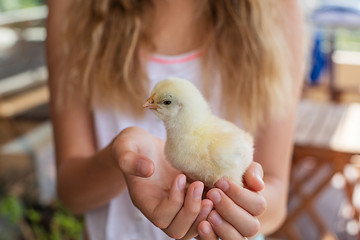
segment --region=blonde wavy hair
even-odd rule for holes
[[[209,26],[208,36],[204,38],[204,52],[202,59],[204,82],[206,93],[211,87],[211,70],[215,65],[221,77],[222,93],[222,100],[225,105],[228,119],[235,119],[239,116],[246,129],[253,132],[260,127],[269,118],[282,113],[289,102],[290,96],[293,92],[289,75],[289,62],[288,45],[285,40],[283,32],[279,26],[278,11],[275,1],[251,0],[201,0],[199,10],[207,19]],[[65,26],[64,51],[66,58],[63,66],[60,96],[64,98],[65,94],[78,94],[88,100],[91,105],[100,104],[110,104],[129,114],[134,114],[140,117],[143,112],[141,107],[149,92],[147,75],[141,64],[141,60],[139,55],[140,45],[152,46],[152,39],[150,30],[151,22],[144,20],[144,11],[152,8],[151,1],[139,0],[73,0]]]

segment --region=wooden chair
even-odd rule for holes
[[[293,157],[292,176],[297,175],[298,166],[307,159],[312,162],[312,167],[298,178],[292,177],[290,191],[290,199],[296,197],[299,199],[298,204],[289,211],[286,221],[279,231],[274,235],[285,235],[287,239],[304,239],[294,229],[294,224],[301,214],[306,212],[321,234],[323,239],[338,239],[334,231],[326,226],[314,206],[314,202],[322,194],[324,189],[328,187],[335,174],[340,173],[342,174],[345,167],[352,162],[353,156],[360,153],[360,104],[352,104],[344,105],[332,103],[318,103],[304,100],[299,104],[295,140],[295,144]],[[344,191],[355,213],[354,219],[359,220],[359,210],[352,203],[353,194],[356,182],[346,181]],[[315,177],[323,176],[310,191],[305,191],[305,185]],[[317,174],[325,168],[329,169],[326,174]]]
[[[7,78],[0,80],[0,117],[1,135],[2,133],[1,142],[4,139],[11,139],[19,136],[23,133],[22,129],[19,129],[14,119],[17,116],[37,107],[48,103],[49,99],[49,94],[47,86],[47,71],[44,65],[34,70],[29,70]]]
[[[40,151],[38,146],[44,147],[43,141],[39,141],[40,137],[26,137],[29,136],[36,136],[41,135],[36,133],[41,131],[35,129],[29,132],[30,128],[40,125],[40,122],[23,124],[25,123],[17,119],[18,116],[39,107],[47,104],[49,100],[49,94],[47,86],[47,71],[45,66],[33,70],[29,70],[9,77],[5,79],[0,79],[0,182],[12,185],[18,182],[23,182],[23,179],[33,178],[35,170],[34,165],[35,158]]]

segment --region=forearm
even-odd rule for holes
[[[120,193],[125,189],[126,185],[121,171],[113,158],[110,145],[104,149],[98,152],[91,157],[75,158],[64,161],[59,164],[57,174],[58,174],[57,179],[58,194],[60,199],[68,208],[77,213],[82,213],[86,211],[100,206],[109,202],[112,198]]]
[[[273,178],[264,176],[264,180],[265,184],[265,188],[262,193],[265,198],[267,202],[267,208],[265,212],[259,218],[260,224],[261,222],[261,227],[260,232],[265,235],[268,235],[276,231],[281,225],[286,218],[287,208],[287,187],[285,190],[282,182]]]
[[[290,67],[291,78],[294,88],[294,105],[289,108],[289,114],[282,119],[267,126],[261,141],[259,141],[257,148],[262,150],[259,151],[257,158],[263,166],[265,174],[265,187],[264,194],[268,205],[267,210],[260,219],[261,221],[261,232],[266,235],[271,233],[278,229],[286,218],[287,208],[288,189],[292,150],[295,128],[297,103],[300,98],[302,89],[305,64],[304,35],[304,23],[303,14],[300,9],[298,1],[294,0],[282,0],[277,3],[280,9],[283,14],[279,15],[279,27],[283,29],[285,39],[288,44],[289,53],[291,57]]]

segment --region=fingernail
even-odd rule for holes
[[[204,225],[201,230],[203,233],[207,235],[210,234],[211,230],[211,228],[208,224],[204,224]]]
[[[220,215],[215,211],[212,211],[210,214],[209,218],[209,222],[214,225],[216,226],[221,224],[222,223],[222,219]]]
[[[151,170],[149,164],[146,159],[139,158],[136,163],[136,169],[137,173],[141,176],[147,176],[149,175]]]
[[[229,183],[224,179],[220,179],[222,180],[217,181],[216,185],[215,183],[216,187],[217,187],[221,189],[222,191],[226,192],[229,188]]]
[[[215,204],[219,203],[221,200],[221,196],[219,192],[215,190],[211,191],[210,191],[208,196],[211,201]]]
[[[255,176],[259,182],[263,185],[265,185],[263,179],[259,174],[255,174]]]
[[[201,186],[197,187],[194,189],[193,195],[196,200],[200,199],[202,198],[203,188],[204,187],[199,187]]]
[[[212,209],[212,205],[210,206],[204,206],[201,210],[199,215],[202,217],[206,218],[208,216]]]
[[[185,175],[181,175],[177,181],[177,186],[180,191],[184,190],[186,186],[186,179]]]

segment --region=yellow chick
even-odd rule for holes
[[[242,176],[252,161],[253,157],[253,140],[250,135],[233,124],[227,121],[221,119],[213,115],[208,104],[202,95],[194,85],[187,80],[176,78],[168,78],[156,84],[151,93],[151,97],[144,103],[143,107],[149,109],[163,121],[166,128],[167,136],[165,147],[165,155],[167,159],[175,168],[184,173],[193,180],[201,180],[207,187],[212,188],[216,181],[224,177],[230,179],[238,184],[242,186]]]

